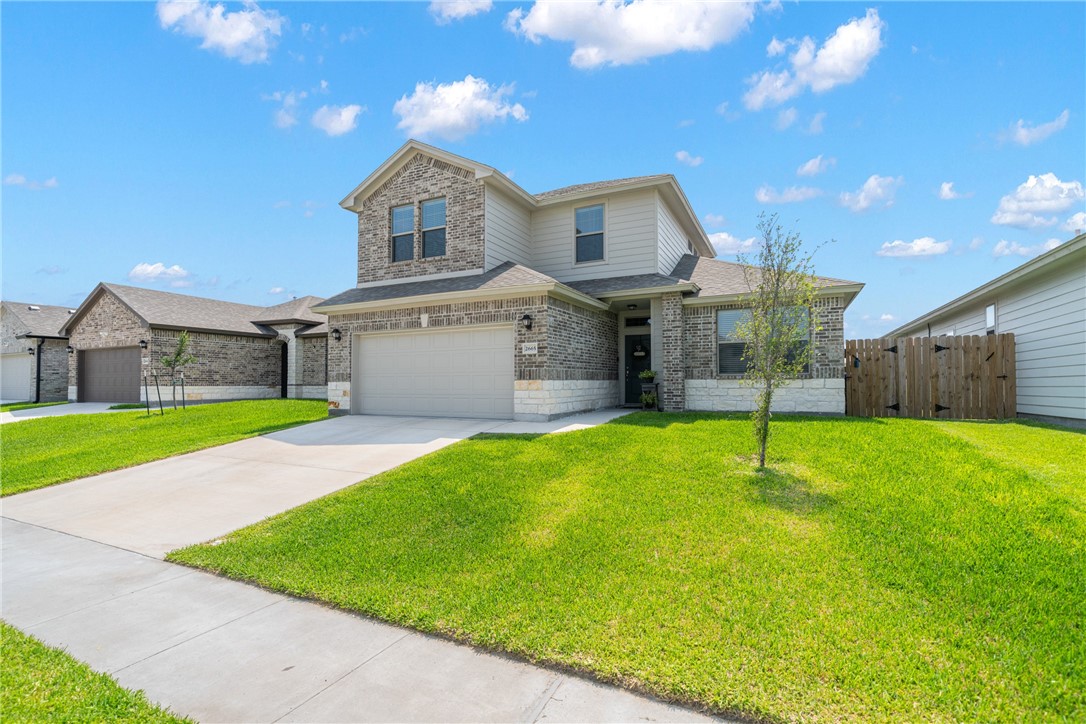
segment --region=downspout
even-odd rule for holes
[[[35,404],[40,403],[40,393],[42,370],[42,357],[44,341],[43,337],[39,339],[36,350],[36,364],[35,397],[34,402]]]

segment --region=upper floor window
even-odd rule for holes
[[[996,311],[995,304],[990,304],[986,306],[985,313],[985,321],[986,333],[993,336],[996,332]]]
[[[393,208],[391,212],[392,244],[391,254],[393,262],[412,260],[414,256],[414,205],[406,205]]]
[[[445,198],[441,198],[421,202],[422,216],[423,257],[433,257],[444,256],[446,252],[446,202]]]
[[[575,263],[582,263],[604,260],[604,206],[600,204],[581,208],[575,209]]]
[[[719,310],[717,316],[718,346],[718,374],[745,374],[748,369],[748,362],[743,358],[746,348],[746,341],[736,336],[737,325],[750,319],[750,311],[745,309]],[[809,312],[804,308],[797,307],[792,310],[797,316],[799,323],[796,338],[792,346],[789,357],[793,358],[803,352],[810,344],[810,333]],[[804,368],[804,372],[809,371],[809,364]]]

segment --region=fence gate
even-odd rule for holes
[[[853,340],[846,341],[846,414],[856,416],[961,419],[1004,419],[1016,417],[1015,335],[1008,333],[982,336],[951,336]]]

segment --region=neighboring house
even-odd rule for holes
[[[1014,333],[1017,377],[1017,407],[1018,415],[1080,425],[1086,424],[1086,234],[1081,234],[995,279],[888,333],[886,337],[960,335]]]
[[[145,375],[155,400],[154,373],[158,374],[160,383],[169,386],[168,374],[161,364],[161,358],[174,352],[180,331],[189,332],[190,352],[198,359],[184,368],[187,399],[194,401],[286,397],[324,399],[327,389],[326,365],[327,329],[323,319],[308,310],[322,299],[308,296],[271,307],[261,307],[101,282],[67,321],[63,331],[69,338],[73,353],[68,374],[67,398],[80,401],[143,402]]]
[[[62,401],[67,399],[68,369],[67,338],[58,332],[74,311],[66,307],[38,305],[4,301],[0,303],[0,400],[6,402],[19,401],[42,402]]]
[[[340,203],[358,216],[358,285],[313,308],[329,318],[329,404],[331,412],[539,419],[640,401],[639,370],[657,370],[662,410],[749,410],[753,394],[740,384],[743,368],[736,366],[735,341],[726,338],[747,288],[741,266],[715,259],[711,244],[673,175],[656,175],[586,184],[531,195],[495,169],[415,141],[409,141]],[[844,413],[843,312],[863,285],[826,278],[816,309],[822,330],[812,336],[814,358],[809,373],[778,393],[776,410]]]

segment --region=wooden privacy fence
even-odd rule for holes
[[[1016,383],[1014,334],[980,336],[951,336],[853,340],[846,341],[846,414],[855,416],[963,419],[1003,419],[1016,417]]]

